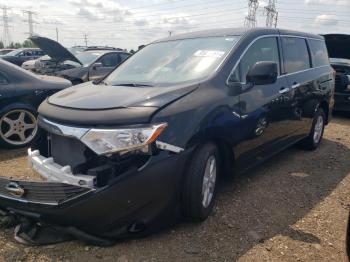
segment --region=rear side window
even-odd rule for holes
[[[258,40],[249,48],[240,61],[234,72],[230,75],[229,82],[246,82],[246,76],[251,68],[256,62],[265,61],[270,61],[278,63],[278,68],[280,68],[280,63],[278,47],[277,38],[273,37],[267,37]]]
[[[320,66],[329,65],[330,62],[329,61],[328,53],[325,42],[323,41],[318,40],[314,40],[310,39],[309,42],[310,50],[312,58],[313,63],[313,67],[318,67]]]
[[[296,72],[304,70],[311,68],[309,54],[305,39],[301,38],[289,37],[282,37],[282,43],[284,58],[284,62],[285,70],[287,74]]]

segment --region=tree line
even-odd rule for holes
[[[17,49],[18,48],[31,48],[36,47],[34,43],[33,42],[29,40],[25,40],[23,43],[17,42],[12,42],[7,46],[5,47],[4,43],[1,40],[0,43],[0,49],[5,48]]]

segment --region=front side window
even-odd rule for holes
[[[326,45],[324,41],[310,39],[309,41],[311,56],[312,56],[313,66],[316,67],[327,65],[329,65],[330,62],[329,61],[328,53]]]
[[[252,45],[246,52],[240,61],[234,72],[230,75],[229,82],[242,82],[242,83],[246,82],[246,77],[249,71],[256,62],[265,61],[270,61],[274,62],[278,64],[278,68],[280,68],[280,63],[278,47],[277,38],[275,37],[267,37],[258,40],[254,43]]]
[[[95,51],[89,52],[91,51],[86,51],[88,52],[82,52],[76,55],[76,57],[84,66],[88,66],[96,60],[101,56],[103,55],[103,52]]]
[[[118,54],[114,53],[110,53],[112,54],[107,54],[102,57],[98,62],[101,62],[103,67],[113,67],[117,66],[120,62],[120,58]]]
[[[234,45],[238,40],[240,36],[220,36],[216,37],[205,37],[186,39],[173,40],[155,43],[148,45],[132,56],[123,63],[111,74],[103,81],[110,85],[116,85],[126,83],[147,83],[148,85],[173,84],[191,81],[197,81],[206,77],[213,73],[223,60]]]
[[[284,64],[286,73],[288,74],[312,68],[311,67],[309,54],[305,39],[301,38],[291,37],[282,37],[282,43],[284,58]]]
[[[120,62],[122,62],[126,60],[130,55],[125,53],[121,53],[120,56],[120,60],[121,58]]]
[[[4,75],[1,73],[0,74],[0,85],[7,84],[8,84],[8,82]]]
[[[23,52],[23,55],[27,57],[29,56],[33,56],[33,52],[31,50],[27,50]]]

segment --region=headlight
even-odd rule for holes
[[[164,123],[141,127],[117,129],[90,129],[81,139],[82,142],[96,153],[100,155],[113,153],[120,152],[125,152],[132,151],[144,148],[155,140],[162,132],[168,124]]]

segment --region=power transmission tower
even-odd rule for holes
[[[265,6],[266,22],[266,27],[277,27],[278,17],[278,13],[276,10],[276,4],[277,0],[269,0],[269,2],[267,6]]]
[[[88,46],[88,42],[87,35],[85,32],[84,37],[85,46]]]
[[[248,0],[248,5],[249,9],[248,10],[248,14],[245,18],[244,25],[246,28],[253,28],[257,26],[256,13],[259,6],[259,0]]]
[[[35,22],[34,23],[33,16],[37,13],[32,11],[27,10],[23,10],[24,15],[25,14],[27,14],[28,17],[27,20],[23,20],[26,22],[28,22],[29,28],[29,36],[33,36],[34,34],[34,26],[33,26]]]
[[[11,42],[11,39],[9,31],[9,18],[7,12],[9,9],[9,7],[5,6],[1,6],[0,9],[2,9],[2,13],[3,29],[3,40],[2,40],[5,47],[9,46]]]
[[[278,17],[279,13],[277,12],[276,12],[274,24],[274,27],[277,28],[278,22]]]

